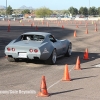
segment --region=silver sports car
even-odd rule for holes
[[[72,43],[69,41],[65,39],[66,40],[59,40],[55,39],[55,38],[51,33],[41,32],[26,32],[28,33],[24,33],[16,39],[10,42],[5,48],[5,53],[7,57],[8,61],[13,62],[18,60],[19,59],[38,59],[43,60],[48,64],[54,64],[56,63],[56,59],[61,56],[63,55],[65,56],[69,56],[67,57],[71,56],[72,48]]]

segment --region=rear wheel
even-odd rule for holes
[[[7,57],[7,60],[10,62],[18,62],[19,60],[20,59],[16,59],[12,57]]]
[[[66,53],[65,56],[70,57],[72,53],[72,44],[70,43],[69,45]]]
[[[15,59],[12,57],[7,57],[7,60],[10,62],[15,62]]]
[[[51,65],[56,63],[56,57],[57,59],[56,50],[54,49],[51,55],[45,62],[47,64],[51,64]]]

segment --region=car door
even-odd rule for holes
[[[62,55],[62,46],[61,41],[58,40],[53,37],[55,36],[50,35],[49,37],[50,41],[54,47],[55,47],[57,51],[57,52],[58,57],[61,53]]]

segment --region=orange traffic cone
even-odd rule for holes
[[[47,21],[47,27],[49,27],[49,23]]]
[[[64,29],[64,26],[62,24],[62,29]]]
[[[9,23],[7,32],[10,32],[10,25]]]
[[[44,21],[42,21],[42,25],[44,25]]]
[[[86,22],[85,27],[87,27],[87,23]]]
[[[86,27],[86,32],[84,33],[88,34],[88,29]]]
[[[34,23],[32,23],[31,26],[32,28],[34,25]]]
[[[31,23],[31,28],[33,26]]]
[[[71,80],[69,74],[68,67],[67,63],[65,66],[64,75],[62,79],[62,81],[70,81]]]
[[[8,20],[8,24],[10,24],[10,20]]]
[[[34,26],[34,22],[33,21],[32,26]]]
[[[77,70],[81,70],[80,63],[80,59],[78,55],[77,59],[76,64],[74,69]]]
[[[77,28],[79,28],[77,24],[76,27]]]
[[[95,27],[97,27],[97,24],[95,22]]]
[[[45,78],[45,76],[42,76],[41,87],[40,86],[40,91],[37,96],[44,97],[48,97],[49,95],[47,89]]]
[[[95,32],[97,32],[97,27],[95,27]]]
[[[80,24],[82,24],[82,21],[80,21]]]
[[[83,59],[86,60],[88,60],[89,59],[88,54],[88,49],[86,47],[86,50],[85,50]]]
[[[76,29],[74,32],[74,37],[76,37]]]
[[[38,27],[36,25],[35,30],[38,30]]]

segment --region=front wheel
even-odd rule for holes
[[[51,55],[45,62],[47,64],[51,64],[51,65],[56,63],[56,57],[57,59],[56,50],[54,49]]]
[[[65,56],[70,57],[72,53],[72,44],[70,43],[68,47],[67,52],[66,51]]]

